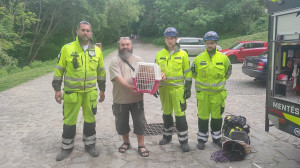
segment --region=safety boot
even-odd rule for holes
[[[164,137],[159,141],[159,145],[163,145],[168,144],[171,140],[171,138],[168,138]]]
[[[222,148],[222,144],[221,139],[214,139],[213,137],[213,142],[218,146],[221,148]]]
[[[182,144],[181,145],[182,151],[185,152],[189,152],[190,151],[190,147],[189,147],[188,143],[184,143]]]
[[[56,161],[60,161],[63,160],[68,156],[69,156],[73,149],[74,148],[70,149],[61,149],[61,152],[57,155],[56,160]]]
[[[204,141],[200,140],[198,140],[197,148],[200,150],[204,150],[205,146],[205,145]]]
[[[98,152],[95,148],[95,144],[90,144],[92,145],[85,145],[85,150],[88,154],[89,153],[90,156],[95,157],[99,156],[99,150]]]

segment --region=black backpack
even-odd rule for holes
[[[223,151],[224,151],[226,156],[229,161],[240,161],[244,159],[246,155],[246,152],[244,146],[239,143],[235,141],[231,141],[233,140],[229,141],[226,141],[223,145]]]
[[[250,126],[246,123],[247,121],[245,117],[244,116],[228,115],[224,118],[223,130],[222,128],[223,137],[224,136],[231,139],[232,140],[244,141],[245,143],[249,145],[250,143],[250,139],[248,135],[248,134],[250,131]]]

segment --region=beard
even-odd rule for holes
[[[118,49],[118,53],[120,57],[126,60],[127,60],[128,57],[132,56],[133,49],[127,50],[123,49],[122,51],[119,47]]]
[[[89,42],[91,38],[88,36],[79,36],[78,34],[78,38],[79,42],[84,42],[82,43]]]

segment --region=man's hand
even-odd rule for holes
[[[55,99],[57,103],[61,104],[62,100],[62,92],[60,91],[55,91]]]
[[[162,77],[161,81],[165,81],[166,80],[166,76],[162,71],[161,73],[161,77]]]
[[[101,103],[105,100],[105,92],[104,91],[100,91],[99,96],[100,97],[98,101]]]
[[[131,85],[130,86],[128,83],[127,88],[136,95],[140,95],[143,94],[137,91],[135,86]]]
[[[184,93],[184,97],[185,99],[189,99],[191,96],[191,90],[185,90]]]

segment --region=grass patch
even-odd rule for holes
[[[268,32],[266,31],[264,32],[262,32],[250,35],[245,36],[241,36],[233,38],[226,39],[222,40],[222,38],[220,39],[218,43],[222,48],[222,49],[226,49],[232,46],[235,42],[240,41],[266,41],[267,43],[268,39]]]
[[[53,60],[43,62],[39,61],[35,61],[31,66],[25,66],[24,68],[12,67],[6,69],[8,70],[2,69],[0,69],[0,92],[8,89],[12,88],[21,84],[37,78],[52,72],[54,72],[55,67],[57,58]],[[104,58],[107,56],[117,48],[116,45],[111,45],[103,48],[103,54]],[[49,86],[51,85],[49,82]]]

